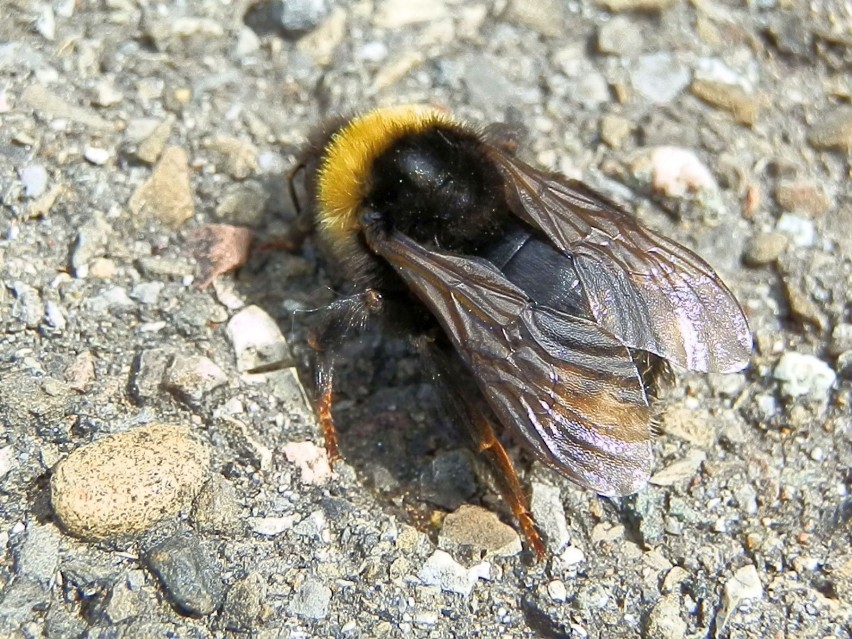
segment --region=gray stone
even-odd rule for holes
[[[449,510],[456,510],[476,493],[478,486],[475,473],[471,461],[469,453],[461,449],[447,452],[439,453],[423,471],[420,476],[420,485],[421,495],[424,499],[437,506]]]
[[[153,281],[151,282],[142,282],[134,286],[131,290],[129,294],[131,298],[136,300],[145,305],[153,305],[157,303],[161,292],[164,287],[162,282]]]
[[[16,281],[12,287],[15,300],[14,304],[12,308],[11,316],[22,324],[27,328],[33,329],[38,327],[41,323],[44,316],[44,304],[38,290],[31,286],[21,281]]]
[[[490,556],[500,556],[507,557],[519,554],[522,548],[520,538],[514,529],[500,521],[494,513],[477,506],[462,505],[457,511],[446,516],[438,539],[438,546],[443,550],[462,551],[472,557],[479,559]]]
[[[326,0],[279,0],[277,4],[278,14],[278,19],[283,30],[289,34],[300,35],[312,30],[320,24],[329,12],[329,7]]]
[[[293,527],[294,532],[302,536],[318,541],[322,541],[327,527],[327,519],[324,511],[320,509],[313,512]]]
[[[442,550],[436,550],[426,561],[418,574],[421,581],[428,585],[438,586],[444,591],[456,593],[465,596],[469,596],[478,579],[490,579],[490,562],[482,562],[469,569],[456,562],[451,555]]]
[[[214,474],[212,478],[205,484],[194,503],[192,514],[192,519],[194,526],[199,532],[217,534],[232,534],[241,530],[244,525],[240,517],[241,511],[238,500],[238,494],[232,483],[219,475]]]
[[[190,405],[197,405],[206,394],[227,383],[228,377],[221,368],[208,358],[203,356],[185,356],[178,354],[173,359],[167,368],[163,380],[163,384],[165,388]]]
[[[331,589],[320,581],[312,577],[308,577],[303,582],[290,601],[288,608],[290,613],[309,619],[323,619],[327,616],[332,594]]]
[[[611,600],[612,596],[611,592],[607,587],[602,584],[591,581],[584,583],[577,592],[574,602],[575,607],[582,611],[595,611],[605,608]]]
[[[644,636],[650,639],[684,639],[687,629],[687,623],[680,615],[680,609],[679,596],[672,594],[663,597],[655,604],[648,618],[647,630]]]
[[[630,76],[634,87],[639,94],[650,102],[657,104],[665,104],[671,102],[688,85],[690,78],[689,70],[679,62],[675,58],[670,52],[657,52],[641,56],[637,61],[634,69]]]
[[[819,401],[827,401],[829,392],[836,379],[836,374],[827,363],[814,356],[790,351],[784,353],[773,371],[773,377],[781,383],[781,390],[784,395],[791,397],[797,397],[806,396]]]
[[[161,390],[166,369],[174,357],[174,350],[165,348],[143,350],[137,354],[133,364],[130,383],[130,391],[135,401],[142,403],[159,398],[163,394]]]
[[[59,561],[60,534],[54,525],[40,525],[31,521],[27,526],[24,538],[16,554],[16,571],[20,574],[33,580],[46,588],[50,586],[54,580]]]
[[[532,485],[530,505],[531,511],[536,523],[543,534],[548,548],[552,553],[558,553],[570,542],[570,536],[559,489],[539,482],[533,482]]]
[[[735,613],[741,602],[745,600],[762,600],[764,593],[763,588],[755,566],[750,564],[737,570],[732,577],[725,582],[721,607],[716,618],[717,632],[721,632],[727,624],[731,616]]]
[[[48,174],[46,168],[40,164],[33,164],[23,167],[20,171],[20,177],[24,190],[25,197],[36,198],[44,194],[47,190],[48,178]]]
[[[600,27],[598,33],[597,44],[599,52],[621,56],[632,56],[641,51],[643,44],[643,37],[639,26],[632,18],[625,16],[615,16]]]
[[[814,246],[816,239],[816,230],[812,221],[796,214],[788,213],[783,213],[776,224],[776,231],[784,234],[789,237],[795,246],[805,248]]]
[[[517,86],[510,81],[496,63],[490,57],[483,55],[474,55],[467,59],[462,72],[462,78],[469,94],[470,102],[483,108],[502,110],[514,102],[517,92]]]
[[[222,608],[226,629],[239,632],[248,632],[256,628],[262,621],[267,612],[266,602],[268,589],[266,581],[260,573],[251,573],[236,582],[228,591]]]
[[[260,368],[283,367],[293,360],[288,345],[276,322],[264,310],[257,306],[249,306],[232,317],[227,326],[227,333],[234,347],[238,370],[242,372]]]
[[[203,616],[214,612],[220,605],[224,596],[224,587],[220,575],[221,569],[216,560],[207,553],[196,536],[188,532],[168,538],[147,551],[144,555],[144,560],[153,573],[157,576],[170,599],[179,611],[192,615]]]
[[[16,577],[9,583],[5,584],[0,596],[0,628],[10,625],[19,627],[33,615],[36,609],[48,609],[49,590],[43,587],[35,581],[26,577]]]

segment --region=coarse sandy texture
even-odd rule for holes
[[[345,3],[304,0],[273,3],[8,0],[0,11],[0,637],[398,637],[849,637],[852,594],[850,379],[852,375],[852,253],[850,17],[847,3],[630,1],[595,3],[383,0]],[[534,565],[526,553],[485,555],[490,546],[511,549],[506,530],[470,530],[491,518],[463,507],[442,534],[442,515],[469,503],[487,508],[515,527],[486,472],[434,405],[435,398],[404,342],[369,334],[346,351],[336,412],[344,461],[330,478],[320,436],[277,333],[261,315],[226,329],[240,309],[253,304],[276,320],[300,362],[311,310],[334,298],[310,242],[299,253],[261,251],[238,273],[199,291],[190,247],[201,224],[224,223],[250,227],[262,241],[286,230],[295,215],[283,180],[305,135],[325,118],[369,105],[430,102],[476,122],[509,121],[526,125],[525,159],[577,176],[629,205],[644,222],[696,250],[718,270],[746,309],[757,343],[749,370],[726,377],[683,374],[665,396],[652,483],[640,495],[619,501],[600,499],[519,455],[519,468],[553,555]],[[192,509],[130,539],[92,543],[74,538],[56,522],[49,500],[50,472],[58,461],[82,446],[151,422],[187,426],[213,450],[212,475]],[[255,353],[235,352],[234,344],[263,344],[276,360],[246,371]]]

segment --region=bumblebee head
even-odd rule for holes
[[[455,121],[445,112],[426,105],[407,105],[376,109],[355,117],[342,125],[333,133],[323,149],[316,177],[315,223],[321,239],[332,247],[344,247],[356,241],[361,228],[361,212],[371,187],[375,161],[397,141],[404,136],[421,132],[437,125],[452,125]]]

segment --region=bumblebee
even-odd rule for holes
[[[316,349],[317,411],[331,457],[339,456],[331,409],[335,352],[342,341],[373,320],[409,333],[457,419],[469,428],[477,447],[491,462],[503,494],[533,550],[541,556],[545,548],[530,513],[526,497],[497,433],[503,430],[532,455],[581,486],[610,497],[632,494],[647,484],[652,468],[652,403],[655,387],[668,364],[693,371],[727,373],[743,370],[751,356],[752,340],[745,316],[734,297],[707,263],[684,247],[640,225],[626,210],[578,181],[532,167],[515,156],[515,146],[495,128],[476,129],[429,105],[381,108],[335,124],[310,142],[293,174],[303,172],[308,200],[306,215],[323,254],[344,280],[349,291],[327,308],[310,344]]]

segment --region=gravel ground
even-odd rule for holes
[[[852,420],[849,409],[852,374],[852,193],[849,180],[852,151],[852,12],[843,0],[730,2],[657,0],[426,2],[301,0],[264,4],[194,0],[173,3],[125,0],[4,0],[0,9],[0,636],[5,637],[567,637],[849,637],[852,632]],[[725,377],[682,374],[665,395],[652,484],[637,496],[619,501],[598,498],[519,455],[519,465],[551,553],[547,561],[532,563],[487,472],[456,430],[431,408],[434,396],[404,344],[370,334],[350,348],[336,410],[345,460],[331,472],[296,373],[311,310],[333,298],[309,244],[300,254],[257,252],[243,270],[200,290],[192,249],[198,228],[213,222],[248,227],[262,240],[286,229],[294,214],[283,179],[305,135],[328,116],[374,104],[432,102],[477,122],[522,121],[529,130],[523,157],[581,178],[634,208],[643,221],[696,250],[717,268],[745,307],[757,344],[749,370]]]

